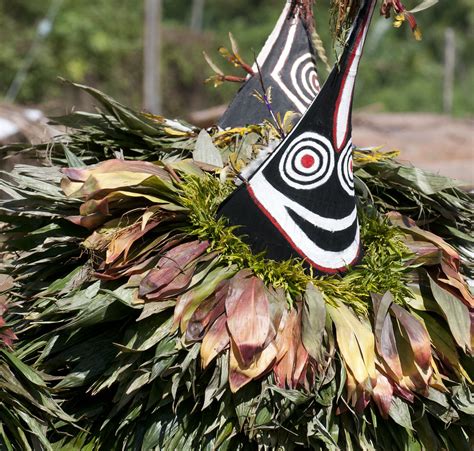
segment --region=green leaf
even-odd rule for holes
[[[469,311],[468,307],[458,298],[437,284],[433,278],[429,276],[431,290],[434,297],[441,309],[445,318],[447,321],[454,338],[459,346],[465,351],[470,349],[471,335],[470,327],[471,327]]]
[[[428,395],[425,397],[424,403],[428,411],[437,418],[442,421],[448,425],[455,421],[459,420],[459,415],[455,409],[451,406],[447,396],[443,393],[437,390],[432,387],[429,387]]]
[[[224,164],[223,163],[222,157],[218,149],[214,145],[211,137],[206,130],[202,129],[199,134],[197,140],[195,149],[193,153],[193,158],[195,161],[220,168],[223,168]]]
[[[435,174],[430,173],[426,171],[416,167],[400,166],[396,172],[396,177],[394,174],[394,178],[399,178],[407,183],[416,189],[429,196],[433,195],[441,191],[452,188],[456,188],[463,185],[463,183],[450,178]]]
[[[20,374],[22,376],[35,385],[41,387],[46,387],[46,384],[36,371],[35,372],[32,368],[25,364],[12,353],[4,349],[0,349],[1,354],[5,357]]]
[[[46,436],[45,431],[46,433],[46,428],[39,423],[34,417],[27,413],[20,410],[18,410],[17,413],[19,417],[23,420],[29,430],[37,437],[39,441],[43,445],[42,449],[49,451],[52,451],[53,449],[49,441]]]
[[[331,434],[323,424],[319,420],[315,415],[314,417],[309,420],[307,424],[307,437],[316,436],[321,439],[324,443],[330,447],[334,447],[337,449],[338,446]]]
[[[225,424],[220,430],[218,435],[217,436],[214,449],[219,449],[220,444],[221,445],[234,434],[234,428],[233,423],[229,421],[225,423]]]
[[[285,399],[296,405],[305,404],[310,398],[310,396],[302,391],[298,390],[290,389],[285,389],[275,386],[271,385],[267,387],[270,391],[275,392],[281,395]]]
[[[135,132],[141,134],[146,134],[150,136],[157,136],[160,132],[155,123],[142,114],[134,112],[128,108],[122,105],[114,99],[96,89],[83,85],[72,83],[75,86],[85,91],[101,103],[107,111],[129,129],[129,132]]]
[[[326,311],[325,302],[322,293],[310,283],[308,283],[304,297],[302,319],[302,338],[303,344],[309,355],[319,362],[323,361],[322,360],[324,348],[322,344],[326,320]]]
[[[460,385],[453,388],[453,397],[452,399],[457,409],[468,415],[472,417],[474,416],[474,393],[473,388],[465,385]]]
[[[84,162],[73,153],[65,146],[64,147],[64,151],[67,162],[70,168],[71,167],[84,167],[86,166]]]
[[[226,387],[228,382],[229,364],[229,355],[227,351],[218,357],[212,377],[205,389],[204,394],[204,401],[202,406],[202,410],[206,409],[214,400],[218,400],[221,396]]]
[[[124,351],[137,352],[143,352],[153,347],[170,333],[173,319],[171,316],[166,319],[166,314],[154,315],[149,317],[138,323],[139,327],[135,332],[133,336],[127,344],[128,345],[119,347]]]
[[[404,401],[395,395],[392,399],[392,403],[389,412],[389,416],[398,424],[408,430],[413,431],[414,429],[412,424],[411,417],[408,405]]]

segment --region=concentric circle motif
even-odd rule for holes
[[[316,64],[313,57],[310,53],[307,53],[298,58],[293,64],[290,74],[292,85],[302,102],[309,106],[320,90],[320,86],[315,68]]]
[[[339,156],[337,166],[337,170],[338,178],[342,187],[349,195],[354,196],[354,185],[353,168],[352,147],[352,143],[350,140],[344,149]]]
[[[329,140],[316,133],[310,132],[305,132],[289,144],[288,148],[284,152],[280,161],[279,168],[280,174],[283,180],[290,186],[296,189],[302,189],[306,190],[313,189],[322,185],[329,179],[334,170],[335,164],[335,160],[334,151]]]

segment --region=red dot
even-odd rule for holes
[[[350,165],[349,165],[351,173],[353,170],[353,162],[354,161],[350,160]]]
[[[308,154],[305,154],[301,159],[301,163],[304,168],[308,169],[312,167],[314,165],[315,161],[314,157]]]

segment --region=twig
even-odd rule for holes
[[[255,73],[252,68],[251,66],[244,62],[242,61],[244,60],[239,60],[241,66],[248,74],[252,76],[256,74]]]

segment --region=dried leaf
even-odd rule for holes
[[[146,227],[142,229],[141,224],[136,224],[131,227],[123,229],[116,235],[112,239],[108,247],[106,254],[105,264],[110,264],[116,261],[123,253],[123,258],[126,259],[130,249],[136,241],[140,239],[149,231],[156,227],[159,223],[155,221],[148,223]]]
[[[230,339],[226,325],[226,315],[221,315],[211,326],[205,335],[202,342],[200,351],[201,357],[202,367],[206,368],[213,359],[228,346]]]
[[[276,335],[275,342],[277,349],[277,363],[274,368],[275,379],[278,386],[283,388],[291,382],[294,365],[294,354],[293,347],[294,343],[293,336],[293,332],[298,316],[295,309],[291,309],[289,312],[285,312],[280,322],[280,325]]]
[[[355,314],[342,302],[338,302],[337,308],[328,304],[327,308],[331,318],[336,326],[336,335],[338,344],[345,363],[352,373],[356,381],[363,386],[370,386],[372,380],[374,383],[376,378],[375,365],[375,340],[370,328],[359,320]]]
[[[431,373],[431,345],[430,338],[423,324],[401,307],[396,304],[392,304],[390,308],[393,313],[406,333],[412,349],[416,363],[425,376],[427,381]]]
[[[226,298],[229,285],[229,281],[225,280],[219,284],[214,295],[201,303],[194,312],[188,324],[186,331],[186,341],[190,342],[194,341],[198,341],[202,339],[204,335],[208,325],[213,323],[217,317],[222,315],[225,310],[225,298]]]
[[[233,393],[237,392],[241,388],[252,380],[257,378],[263,374],[268,370],[275,360],[277,353],[276,346],[272,343],[254,357],[251,363],[247,366],[240,358],[240,352],[235,342],[231,340],[229,381],[230,388]]]
[[[208,273],[204,279],[194,288],[188,291],[178,298],[177,304],[175,309],[174,318],[174,327],[180,325],[180,329],[183,334],[187,331],[188,323],[195,311],[202,302],[213,294],[222,281],[228,279],[234,275],[236,271],[234,267],[217,267]]]
[[[246,271],[241,271],[231,279],[225,305],[227,317],[227,325],[231,336],[236,346],[236,351],[239,355],[239,358],[246,367],[253,362],[257,354],[262,351],[270,330],[269,302],[267,298],[262,280],[252,275]]]
[[[158,290],[171,283],[178,275],[182,273],[187,265],[204,253],[210,244],[206,241],[202,242],[198,241],[194,241],[179,245],[173,248],[162,257],[158,263],[158,268],[151,270],[141,283],[139,292],[141,298]]]
[[[386,419],[388,418],[390,409],[392,402],[393,392],[393,388],[390,382],[386,376],[378,372],[377,375],[377,381],[375,386],[373,390],[373,397],[376,404],[383,418]]]
[[[303,384],[306,374],[305,370],[308,362],[308,353],[302,343],[301,322],[302,324],[302,308],[298,311],[294,308],[286,314],[281,322],[279,330],[275,340],[275,344],[277,349],[277,362],[274,368],[275,380],[278,386],[284,388],[285,386],[292,389]]]

